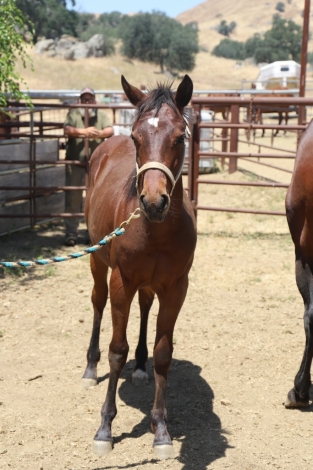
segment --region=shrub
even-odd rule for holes
[[[219,25],[217,30],[218,32],[219,33],[225,36],[229,36],[232,33],[236,26],[236,22],[233,22],[233,21],[228,25],[226,21],[224,20],[222,20]]]
[[[241,60],[245,58],[244,49],[244,43],[242,42],[236,41],[226,38],[225,38],[213,49],[212,54],[216,56],[221,57],[232,59]]]
[[[285,12],[285,4],[282,2],[278,2],[276,6],[276,10],[280,12]]]

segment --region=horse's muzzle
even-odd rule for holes
[[[150,201],[145,195],[141,195],[139,199],[139,204],[146,218],[151,222],[160,223],[164,221],[168,213],[170,203],[170,199],[167,194],[163,194],[156,200]]]

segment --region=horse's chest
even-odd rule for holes
[[[187,264],[187,258],[186,260],[181,257],[175,256],[172,252],[159,250],[146,252],[122,250],[119,255],[118,262],[118,266],[124,279],[129,283],[134,284],[138,287],[148,287],[155,288],[160,285],[171,285],[181,274],[184,271]]]

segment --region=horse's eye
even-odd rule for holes
[[[184,143],[185,138],[185,134],[182,135],[178,138],[177,139],[175,142],[175,144],[179,144]]]

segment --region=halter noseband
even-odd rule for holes
[[[170,197],[171,197],[175,187],[177,181],[181,174],[184,165],[185,155],[183,154],[182,162],[180,167],[175,178],[171,170],[167,166],[160,162],[146,162],[143,166],[139,168],[136,161],[136,188],[138,193],[138,179],[140,174],[143,173],[149,169],[158,169],[165,173],[169,179],[171,183],[172,187],[170,193]],[[186,132],[187,136],[190,136],[190,131],[187,118],[184,115],[183,118],[186,124]]]

